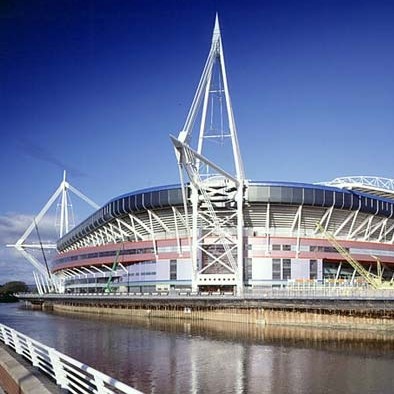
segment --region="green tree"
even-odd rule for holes
[[[28,291],[28,287],[25,282],[19,281],[13,281],[5,283],[3,286],[0,287],[0,294],[7,295],[11,295],[17,293],[27,292]]]

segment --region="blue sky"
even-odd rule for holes
[[[312,182],[329,180],[342,175],[377,175],[392,178],[394,122],[394,3],[390,1],[190,1],[79,1],[63,0],[5,1],[0,3],[0,124],[1,136],[0,175],[2,182],[0,201],[0,243],[11,242],[31,216],[38,212],[61,181],[63,168],[68,171],[70,183],[101,205],[117,195],[141,188],[178,182],[178,172],[169,134],[177,134],[184,122],[209,49],[215,13],[219,12],[230,88],[246,174],[249,179]],[[0,248],[0,284],[22,266],[29,272],[30,266],[10,264],[15,258],[10,251]],[[81,206],[81,217],[90,212]]]

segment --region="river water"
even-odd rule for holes
[[[203,322],[193,323],[160,319],[126,319],[97,317],[93,315],[48,313],[23,309],[20,304],[0,304],[0,322],[77,359],[146,393],[303,393],[361,393],[392,394],[394,390],[394,333],[385,331],[317,329],[287,327],[259,327],[255,325]]]

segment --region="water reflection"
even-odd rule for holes
[[[60,314],[17,310],[13,307],[0,307],[0,321],[103,371],[145,392],[160,393],[336,393],[391,393],[394,382],[392,375],[394,336],[393,332],[379,331],[336,330],[287,327],[264,327],[253,325],[233,324],[217,322],[191,322],[160,319],[141,319],[99,317],[90,315]]]

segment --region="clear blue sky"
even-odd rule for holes
[[[318,1],[191,1],[139,1],[5,0],[0,3],[0,125],[1,137],[0,178],[2,183],[0,201],[0,241],[9,243],[14,235],[9,229],[10,223],[37,213],[61,181],[63,168],[69,172],[69,182],[100,204],[122,193],[146,187],[178,182],[178,172],[169,134],[177,134],[185,119],[209,48],[215,13],[219,11],[228,76],[246,174],[249,179],[312,182],[329,180],[342,175],[377,175],[392,178],[394,127],[394,1]],[[7,265],[7,251],[0,251],[0,283],[2,283],[2,265]],[[13,232],[22,231],[15,223]]]

